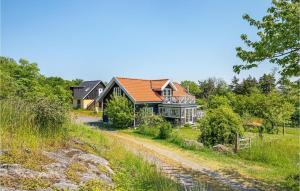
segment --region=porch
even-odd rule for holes
[[[193,96],[180,96],[182,97],[176,96],[168,97],[166,97],[163,101],[163,103],[158,105],[158,114],[176,123],[181,125],[186,124],[194,124],[196,121],[198,116],[197,113],[197,106],[195,103],[195,97]]]

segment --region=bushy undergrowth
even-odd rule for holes
[[[162,139],[166,139],[169,138],[172,132],[172,127],[170,123],[164,120],[161,116],[156,115],[146,116],[142,119],[140,120],[140,124],[137,131],[138,133],[156,138]]]
[[[9,152],[16,152],[20,154],[20,157],[24,149],[29,149],[34,150],[42,146],[52,145],[59,144],[64,140],[67,135],[66,125],[65,123],[67,120],[66,113],[61,111],[55,111],[56,105],[52,102],[48,102],[48,105],[41,102],[29,102],[16,98],[15,99],[1,100],[0,115],[1,120],[0,121],[1,149],[6,149],[11,151]],[[40,104],[43,104],[44,111],[40,106]],[[46,115],[51,112],[50,116]],[[47,112],[44,110],[49,110]],[[41,110],[36,109],[40,108]]]
[[[231,144],[234,142],[236,134],[242,135],[243,133],[242,121],[238,114],[234,113],[232,109],[229,107],[225,106],[221,106],[219,107],[211,110],[207,112],[205,116],[200,122],[201,135],[199,137],[199,141],[208,146],[212,146],[218,144]]]

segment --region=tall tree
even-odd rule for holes
[[[208,78],[208,79],[203,81],[199,81],[199,86],[201,91],[200,96],[202,98],[208,99],[210,95],[222,95],[226,94],[227,91],[228,93],[228,87],[225,81],[221,79],[212,78]]]
[[[275,89],[276,84],[276,80],[274,74],[264,74],[261,78],[260,76],[259,83],[259,87],[261,91],[262,92],[266,94],[270,93],[273,89]]]
[[[235,76],[234,76],[230,85],[229,86],[231,91],[237,94],[242,94],[242,93],[241,85],[239,83],[239,79]]]
[[[300,60],[299,49],[300,51],[300,22],[299,18],[300,12],[300,0],[273,0],[272,6],[267,11],[268,14],[261,19],[263,20],[256,20],[252,18],[247,14],[243,16],[244,20],[248,21],[251,26],[255,26],[258,30],[257,34],[260,40],[256,41],[251,41],[246,34],[242,34],[241,38],[250,49],[243,49],[240,47],[236,47],[237,56],[247,63],[240,65],[234,65],[234,71],[238,73],[242,70],[253,68],[258,66],[261,62],[266,61],[279,65],[281,75],[291,77],[300,75],[300,65],[298,64]]]
[[[242,95],[251,94],[257,87],[257,81],[255,77],[251,77],[250,74],[245,80],[244,78],[240,85],[241,91],[240,89]]]

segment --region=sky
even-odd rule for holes
[[[230,82],[234,74],[232,67],[237,64],[242,64],[241,60],[236,57],[235,47],[240,46],[245,47],[239,36],[243,33],[248,34],[251,39],[255,40],[257,31],[241,18],[246,13],[255,18],[259,19],[266,14],[266,10],[271,4],[271,0],[135,0],[1,0],[1,56],[11,57],[17,60],[23,58],[38,64],[43,75],[50,76],[59,76],[69,80],[78,78],[86,80],[98,80],[108,81],[114,76],[150,79],[169,78],[175,81],[190,80],[203,80],[209,77],[221,78]],[[274,66],[266,62],[258,68],[242,72],[238,77],[243,78],[249,75],[258,77],[267,72],[271,72]]]

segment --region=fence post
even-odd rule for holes
[[[249,136],[249,149],[251,149],[251,138]]]
[[[239,150],[239,143],[240,145],[239,140],[239,135],[240,134],[236,133],[235,146],[235,152],[237,153]]]

